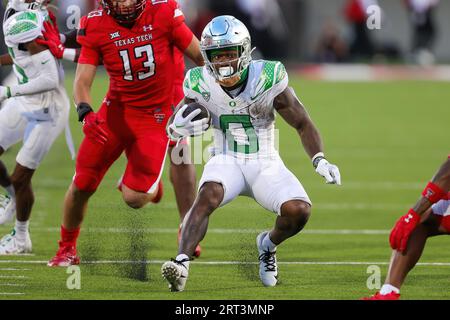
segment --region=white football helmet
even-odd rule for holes
[[[208,70],[217,80],[222,81],[243,73],[247,68],[252,59],[251,56],[252,51],[251,44],[251,37],[248,30],[244,24],[233,16],[227,15],[219,16],[210,21],[203,31],[200,43],[200,48]],[[239,52],[237,70],[233,70],[230,62],[230,66],[218,71],[211,59],[210,51],[231,47],[237,47]]]

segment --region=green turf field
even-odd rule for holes
[[[379,265],[384,279],[390,254],[388,234],[395,220],[415,202],[426,183],[449,152],[448,130],[450,93],[447,83],[417,82],[350,83],[309,82],[291,76],[291,82],[321,132],[329,160],[341,168],[343,187],[329,186],[315,172],[294,131],[279,119],[281,157],[302,182],[314,203],[312,216],[303,233],[285,242],[278,250],[280,285],[274,288],[265,288],[259,283],[255,239],[259,231],[270,228],[275,217],[248,198],[240,198],[214,213],[210,221],[209,232],[204,240],[202,257],[191,264],[190,275],[185,292],[174,294],[168,291],[159,271],[163,261],[175,256],[177,251],[176,237],[178,218],[173,192],[166,171],[163,176],[165,196],[160,204],[137,211],[127,208],[115,186],[125,166],[123,157],[112,167],[90,204],[89,211],[79,239],[79,252],[81,259],[81,290],[68,290],[66,269],[50,269],[44,264],[56,252],[63,198],[74,171],[63,137],[59,139],[36,174],[33,182],[36,198],[31,223],[31,234],[35,254],[29,256],[0,258],[0,299],[357,299],[374,291],[366,288],[368,265]],[[428,264],[415,267],[401,291],[404,299],[450,299],[450,272],[449,239],[444,236],[429,240],[421,262]],[[94,91],[96,102],[100,102],[107,85],[107,78],[99,74]],[[72,128],[77,146],[83,136],[72,112]],[[18,147],[15,147],[2,158],[11,170]],[[0,227],[1,234],[7,234],[12,224]],[[72,88],[72,79],[69,75],[66,87]],[[198,165],[198,178],[203,169]]]

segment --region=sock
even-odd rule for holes
[[[382,295],[386,295],[392,292],[394,292],[398,294],[400,293],[400,290],[397,288],[389,284],[384,284],[380,290],[380,294]]]
[[[13,186],[11,185],[7,186],[9,187],[5,187],[5,188],[9,195],[13,198],[15,198],[15,190]]]
[[[76,246],[76,242],[80,232],[80,227],[70,230],[61,225],[61,241],[67,245]]]
[[[186,259],[189,260],[182,263],[187,267],[185,268],[189,269],[190,260],[188,256],[185,254],[180,254],[174,259],[177,261],[181,261]]]
[[[271,240],[269,234],[271,233],[267,233],[267,235],[263,238],[262,245],[264,249],[268,248],[269,251],[272,252],[276,251],[276,246]]]
[[[29,221],[22,222],[16,219],[15,226],[15,236],[20,240],[25,240],[28,233],[29,223]]]

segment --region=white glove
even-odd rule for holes
[[[177,140],[184,137],[191,136],[197,136],[203,134],[209,127],[209,118],[205,118],[200,120],[193,121],[191,120],[201,113],[200,109],[195,110],[185,117],[183,117],[183,113],[189,105],[184,105],[178,110],[174,116],[173,121],[168,127],[167,130],[169,137],[173,140]]]
[[[0,103],[9,98],[10,96],[10,91],[8,89],[8,87],[2,86],[0,86]],[[7,93],[9,92],[9,94]]]
[[[326,179],[326,183],[329,184],[334,184],[341,185],[341,179],[339,170],[337,166],[329,163],[325,158],[322,158],[318,163],[316,168],[316,172]]]

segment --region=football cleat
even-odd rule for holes
[[[185,259],[180,261],[174,259],[170,259],[172,260],[164,263],[161,269],[161,272],[164,279],[168,281],[169,285],[170,292],[179,292],[184,290],[188,276],[188,267],[183,263],[190,260]]]
[[[47,266],[52,267],[67,267],[73,265],[77,265],[80,263],[80,259],[77,255],[76,251],[76,247],[73,245],[69,245],[65,244],[64,245],[62,241],[59,241],[59,249],[56,254],[47,264]]]
[[[262,242],[265,237],[268,236],[268,231],[259,234],[256,240],[259,256],[259,264],[260,262],[259,271],[259,275],[262,282],[265,286],[275,286],[278,281],[278,271],[276,255],[276,251],[270,252],[268,248],[263,248]]]
[[[3,237],[0,241],[0,255],[15,255],[22,254],[31,253],[32,249],[32,245],[30,237],[28,232],[24,240],[18,238],[14,229],[11,233]]]
[[[400,294],[393,292],[383,295],[378,292],[372,296],[363,298],[360,300],[399,300],[400,298]]]
[[[198,244],[195,249],[193,256],[196,258],[199,258],[201,254],[201,249],[202,251],[200,244]],[[180,225],[178,232],[178,243],[180,242],[181,236],[181,231],[182,225]]]
[[[0,225],[6,223],[10,221],[14,218],[16,211],[16,206],[15,199],[7,195],[0,194]]]

